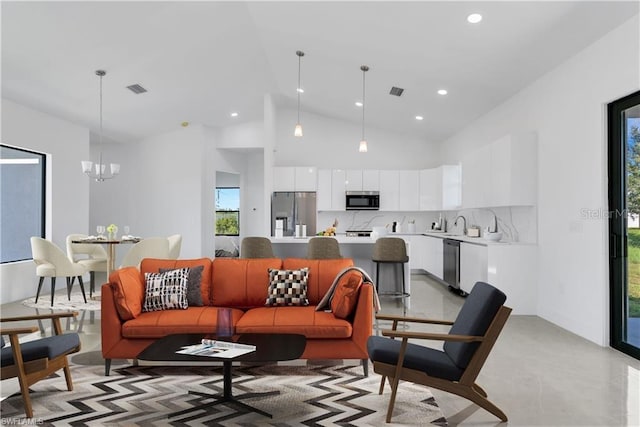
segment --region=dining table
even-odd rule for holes
[[[95,237],[89,236],[88,238],[72,240],[72,243],[85,244],[102,244],[107,246],[107,280],[110,275],[115,269],[115,251],[116,245],[125,244],[135,244],[142,240],[140,237],[122,238],[114,238],[102,236]]]

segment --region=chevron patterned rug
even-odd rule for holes
[[[362,367],[350,365],[326,366],[298,366],[276,365],[233,367],[233,395],[274,391],[280,391],[275,395],[242,399],[244,403],[274,415],[272,419],[253,412],[245,412],[234,405],[214,404],[170,418],[170,415],[214,401],[188,392],[192,391],[214,394],[222,393],[222,367],[128,367],[113,369],[109,377],[103,376],[103,366],[82,366],[73,364],[74,391],[66,391],[64,379],[60,376],[39,382],[30,389],[35,418],[30,422],[40,425],[153,426],[180,425],[190,426],[205,425],[222,425],[327,426],[331,425],[352,426],[384,426],[390,391],[388,385],[382,395],[378,395],[380,376],[372,372],[368,378],[362,377]],[[429,425],[446,426],[447,423],[428,388],[403,382],[400,386],[391,425]],[[17,393],[1,402],[2,424],[25,422],[21,395]]]

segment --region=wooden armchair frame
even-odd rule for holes
[[[29,394],[29,387],[40,380],[49,376],[60,369],[63,368],[68,391],[73,391],[73,386],[67,356],[80,350],[80,345],[52,359],[44,358],[23,362],[21,347],[18,336],[22,334],[37,332],[39,328],[35,326],[27,327],[7,328],[0,326],[0,335],[8,335],[12,350],[14,365],[2,366],[0,370],[1,380],[17,377],[18,379],[25,408],[25,413],[28,418],[33,418],[33,411]],[[59,312],[49,314],[14,317],[0,318],[0,323],[10,322],[51,319],[55,335],[61,335],[63,332],[60,321],[61,318],[76,317],[79,312]]]
[[[496,416],[505,423],[508,419],[505,413],[487,399],[487,393],[475,382],[510,314],[512,309],[503,305],[499,309],[484,336],[453,335],[444,333],[415,332],[397,331],[399,321],[444,325],[454,325],[450,321],[426,319],[389,315],[377,315],[375,319],[392,321],[392,329],[382,330],[382,335],[388,337],[402,339],[398,360],[396,365],[373,361],[374,372],[382,375],[379,394],[382,394],[386,377],[390,378],[392,393],[390,398],[386,420],[388,424],[391,420],[398,386],[400,379],[442,390],[466,398]],[[446,341],[469,342],[476,342],[480,343],[459,381],[452,381],[431,376],[422,371],[403,367],[404,356],[409,338]]]

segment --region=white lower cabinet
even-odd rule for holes
[[[443,239],[438,237],[422,236],[424,243],[425,252],[424,267],[425,270],[434,276],[442,280],[443,278]]]
[[[411,236],[406,236],[404,239],[410,243],[409,247],[410,253],[408,253],[409,259],[409,268],[412,270],[426,270],[427,246],[427,237],[420,235],[415,235]]]
[[[461,242],[460,247],[460,289],[469,293],[477,281],[487,282],[488,278],[488,247],[470,243]]]

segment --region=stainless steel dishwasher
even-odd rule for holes
[[[449,286],[453,290],[459,293],[460,291],[460,241],[452,239],[443,239],[443,279]]]

